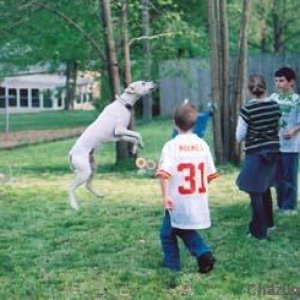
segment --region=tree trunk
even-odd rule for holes
[[[247,69],[247,61],[248,49],[247,45],[248,37],[248,30],[251,12],[252,0],[243,0],[243,13],[241,22],[240,31],[238,50],[238,54],[235,75],[234,81],[233,106],[236,109],[233,109],[231,118],[232,122],[231,134],[231,161],[235,163],[239,163],[240,161],[241,152],[240,145],[237,144],[235,140],[235,133],[237,122],[238,113],[244,100],[246,97],[246,91]]]
[[[71,90],[70,83],[71,75],[71,71],[69,62],[66,62],[66,94],[65,101],[64,110],[69,110],[71,101]]]
[[[283,52],[283,32],[282,17],[280,11],[280,3],[282,3],[282,0],[273,0],[273,44],[274,52],[278,54]]]
[[[71,80],[71,91],[72,107],[74,107],[74,102],[76,99],[76,94],[77,80],[78,64],[76,61],[73,61],[72,65]]]
[[[267,16],[267,8],[266,10],[267,5],[266,0],[261,0],[261,2],[259,3],[260,27],[259,25],[260,35],[260,48],[262,53],[268,52],[267,51],[267,22],[266,24]]]
[[[150,80],[151,76],[151,61],[150,42],[147,38],[143,40],[144,67],[143,78],[145,80]],[[142,28],[143,36],[148,37],[150,36],[150,31],[149,10],[149,0],[142,0]],[[152,119],[152,98],[151,94],[149,94],[143,97],[143,119],[148,120]]]
[[[119,68],[117,60],[115,44],[114,37],[113,25],[111,15],[110,0],[101,0],[102,7],[103,19],[104,30],[108,57],[108,69],[110,74],[112,94],[114,100],[115,95],[120,95],[120,89],[121,91],[120,82]],[[116,162],[118,163],[128,158],[127,143],[123,142],[117,142],[116,149]]]
[[[223,131],[222,134],[224,156],[223,161],[228,163],[229,159],[230,133],[230,126],[228,125],[230,118],[230,95],[229,90],[230,84],[230,80],[229,41],[228,27],[227,10],[227,0],[220,0],[219,7],[219,16],[220,20],[219,24],[219,38],[220,42],[219,53],[219,73],[220,91],[220,95],[222,126]]]
[[[67,61],[66,64],[66,93],[65,104],[64,109],[66,110],[73,109],[74,105],[74,102],[76,94],[76,90],[77,72],[77,62],[75,61]]]
[[[132,82],[131,69],[130,51],[128,37],[128,1],[126,0],[122,0],[121,5],[121,15],[122,37],[122,41],[124,58],[125,82],[126,87]],[[135,123],[134,110],[133,108],[131,115],[130,123],[129,124],[128,129],[133,130],[135,129]],[[132,146],[129,142],[127,146],[128,156],[132,157],[136,158],[137,154],[132,154],[130,151]]]
[[[115,43],[114,40],[114,35],[112,19],[111,17],[110,0],[102,0],[103,20],[105,37],[106,41],[108,58],[109,69],[110,75],[111,73],[112,85],[113,97],[120,94],[120,83],[119,68],[117,60]]]
[[[226,0],[207,0],[208,10],[210,50],[211,79],[212,91],[212,98],[213,104],[216,109],[213,115],[213,125],[215,155],[217,163],[239,162],[240,156],[240,149],[235,140],[235,135],[237,116],[243,100],[245,96],[246,69],[247,59],[247,36],[252,0],[243,0],[243,14],[241,22],[241,26],[238,49],[237,67],[234,74],[233,91],[234,96],[230,97],[230,79],[229,44],[228,30],[227,9],[227,4]]]
[[[123,52],[124,56],[125,82],[126,87],[132,82],[131,71],[131,66],[130,53],[128,37],[128,0],[121,0],[121,18],[122,36]]]
[[[208,10],[209,39],[210,41],[210,56],[211,74],[212,96],[212,101],[215,108],[213,115],[213,124],[214,146],[216,162],[219,163],[223,163],[224,159],[224,154],[222,137],[221,118],[221,110],[219,82],[219,72],[218,68],[219,64],[218,37],[218,23],[216,19],[216,6],[214,0],[207,0]]]

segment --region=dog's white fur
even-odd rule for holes
[[[130,84],[120,96],[117,96],[115,101],[105,107],[105,108],[95,121],[85,129],[85,130],[75,143],[70,152],[70,162],[76,174],[75,178],[72,182],[69,189],[69,199],[71,207],[77,211],[79,207],[76,198],[75,192],[78,187],[85,183],[87,189],[97,197],[101,197],[102,195],[95,192],[92,187],[92,179],[96,169],[95,161],[93,155],[94,150],[104,143],[119,141],[125,141],[133,143],[132,152],[135,154],[138,146],[143,147],[143,143],[141,135],[137,132],[127,129],[130,121],[131,113],[130,109],[134,106],[135,102],[141,97],[149,93],[156,88],[156,84],[153,82],[138,81]]]

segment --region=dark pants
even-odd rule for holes
[[[192,255],[198,258],[206,252],[211,252],[210,248],[206,245],[201,237],[196,230],[172,228],[171,223],[169,212],[166,209],[164,216],[160,233],[160,237],[164,256],[163,266],[169,268],[173,270],[180,270],[180,257],[177,236],[181,238],[188,249]]]
[[[284,210],[295,210],[297,207],[297,194],[298,184],[297,179],[298,175],[299,153],[281,153],[278,164],[276,175],[276,182],[277,200],[278,208]]]
[[[262,193],[252,192],[249,193],[251,201],[252,215],[252,219],[249,225],[250,232],[254,237],[259,239],[263,239],[267,237],[267,228],[274,226],[273,216],[272,203],[272,198],[270,188],[266,192]]]

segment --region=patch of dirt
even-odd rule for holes
[[[78,128],[74,128],[54,130],[34,130],[14,132],[0,133],[0,148],[5,149],[14,148],[20,146],[39,143],[47,141],[54,141],[69,138],[76,137],[80,135],[83,131],[85,127]]]

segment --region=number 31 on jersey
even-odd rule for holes
[[[189,195],[197,193],[201,194],[206,193],[207,188],[206,190],[205,170],[205,166],[203,162],[197,165],[190,163],[180,163],[177,167],[177,171],[179,172],[183,172],[185,175],[183,185],[178,186],[178,190],[179,194],[185,195]],[[195,181],[198,178],[200,178],[200,182]]]

